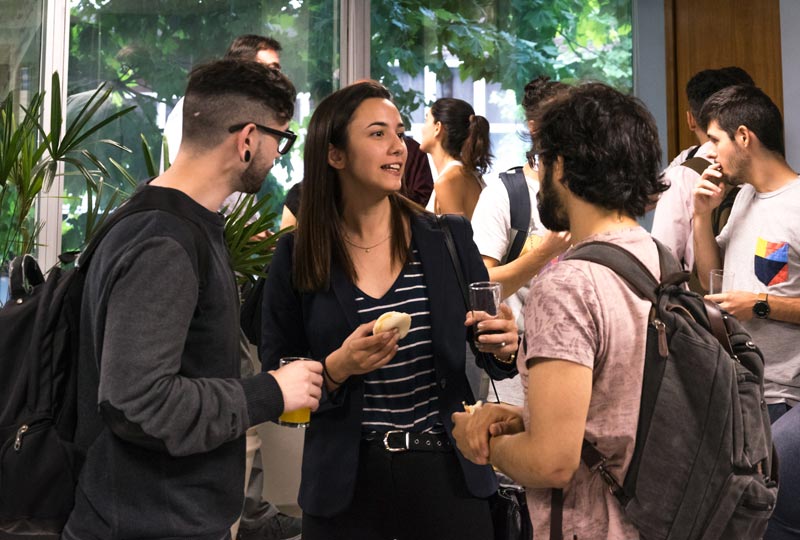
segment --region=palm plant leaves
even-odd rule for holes
[[[86,181],[88,202],[87,221],[89,232],[99,224],[119,197],[118,193],[113,193],[105,210],[100,207],[100,196],[104,178],[109,178],[109,170],[85,145],[101,129],[134,109],[130,107],[117,111],[99,120],[95,120],[111,93],[111,89],[102,84],[65,125],[61,99],[61,87],[58,72],[52,75],[52,90],[50,98],[50,119],[46,126],[41,119],[45,98],[44,92],[34,94],[27,108],[22,107],[22,120],[17,123],[13,96],[11,92],[0,108],[0,215],[4,222],[0,228],[0,263],[11,254],[27,253],[32,251],[42,224],[32,217],[34,205],[41,192],[50,188],[58,170],[59,163],[70,164]],[[99,142],[127,150],[121,145],[111,140],[103,140]]]

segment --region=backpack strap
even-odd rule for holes
[[[31,254],[25,254],[14,258],[11,262],[9,270],[10,299],[16,299],[21,298],[31,293],[36,286],[44,282],[44,278],[36,260]]]
[[[181,218],[189,226],[198,260],[198,279],[201,291],[206,285],[206,278],[210,257],[208,240],[200,225],[188,217],[180,208],[173,197],[166,197],[157,190],[145,188],[137,192],[109,216],[81,253],[77,263],[79,269],[85,273],[91,259],[102,240],[115,225],[127,217],[140,212],[155,210],[162,210]]]
[[[680,165],[689,168],[701,176],[705,170],[712,162],[702,157],[693,157],[686,160]]]
[[[719,235],[722,229],[727,222],[736,198],[740,190],[740,186],[736,186],[729,189],[720,205],[715,208],[712,212],[712,228],[715,236]]]
[[[648,300],[653,303],[657,301],[656,293],[659,283],[650,271],[640,260],[627,250],[613,243],[596,241],[582,244],[564,256],[563,260],[578,259],[596,263],[607,267],[619,275],[639,296]]]
[[[510,205],[510,225],[515,234],[506,256],[506,263],[513,261],[518,257],[522,250],[526,241],[531,218],[531,207],[526,178],[522,166],[510,169],[499,176],[508,193]]]

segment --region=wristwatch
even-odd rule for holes
[[[764,293],[759,293],[756,301],[752,309],[754,314],[756,318],[765,319],[769,317],[770,311],[770,307],[768,303],[768,294]]]

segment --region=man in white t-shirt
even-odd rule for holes
[[[740,320],[761,349],[765,362],[765,396],[772,421],[800,402],[800,290],[800,180],[797,173],[785,161],[782,117],[779,110],[765,93],[756,87],[741,85],[727,88],[713,95],[704,105],[701,115],[707,121],[709,137],[715,149],[709,154],[717,161],[705,170],[694,191],[694,237],[698,275],[705,284],[711,269],[724,268],[723,293],[707,296]],[[715,237],[711,228],[710,215],[721,199],[724,189],[723,183],[741,187],[725,228]]]
[[[694,255],[692,235],[693,197],[692,191],[700,176],[694,169],[681,164],[693,157],[708,159],[708,154],[713,148],[706,134],[706,126],[700,120],[700,111],[704,102],[717,91],[736,84],[754,84],[752,78],[741,68],[730,67],[719,69],[709,69],[698,72],[687,82],[686,93],[690,109],[686,113],[687,126],[694,133],[699,145],[685,149],[664,171],[665,181],[671,186],[660,197],[655,210],[651,234],[671,249],[687,270],[692,271],[694,264]]]
[[[519,256],[513,261],[509,259],[509,254],[516,232],[512,229],[510,211],[510,195],[503,182],[496,182],[488,186],[482,191],[471,220],[474,233],[473,237],[489,273],[490,279],[502,283],[506,303],[514,313],[520,334],[524,332],[522,307],[528,294],[528,283],[547,263],[562,253],[569,245],[569,233],[551,233],[543,226],[536,210],[536,197],[539,187],[534,153],[528,152],[528,161],[522,168],[529,198],[530,212],[529,236]],[[541,76],[527,83],[522,103],[525,112],[528,131],[533,134],[535,128],[535,118],[541,105],[569,86]],[[519,377],[495,382],[497,392],[489,388],[489,401],[495,401],[497,397],[504,402],[522,406],[524,399]]]
[[[694,191],[694,238],[698,276],[707,281],[711,269],[724,268],[723,293],[706,296],[741,321],[764,355],[764,395],[771,421],[775,427],[773,441],[781,459],[781,479],[797,477],[800,463],[790,457],[797,454],[797,439],[784,425],[782,418],[797,418],[794,409],[800,402],[800,296],[800,177],[786,162],[782,118],[778,108],[764,92],[754,86],[734,86],[715,93],[704,105],[700,115],[708,126],[708,135],[714,146],[711,156],[717,161],[705,170]],[[797,519],[788,512],[798,501],[798,487],[790,482],[781,484],[775,511],[764,539],[773,540],[793,537],[791,523]],[[723,183],[742,186],[725,227],[715,239],[711,225],[711,213],[723,198]]]

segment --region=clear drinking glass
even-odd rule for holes
[[[483,334],[498,333],[503,333],[495,330],[489,330],[479,331],[477,323],[488,318],[496,318],[499,313],[499,308],[502,298],[502,285],[497,282],[477,282],[469,284],[469,293],[470,307],[474,317],[477,321],[474,330],[474,341],[476,346],[479,346],[478,337]]]
[[[710,271],[709,282],[709,294],[718,294],[724,291],[723,284],[727,276],[728,281],[732,280],[732,272],[725,273],[722,269],[713,269]]]
[[[304,428],[309,426],[311,409],[307,407],[284,413],[278,418],[278,424],[285,426],[297,428]],[[294,361],[315,361],[311,359],[302,357],[285,357],[280,359],[280,366],[282,367]]]

